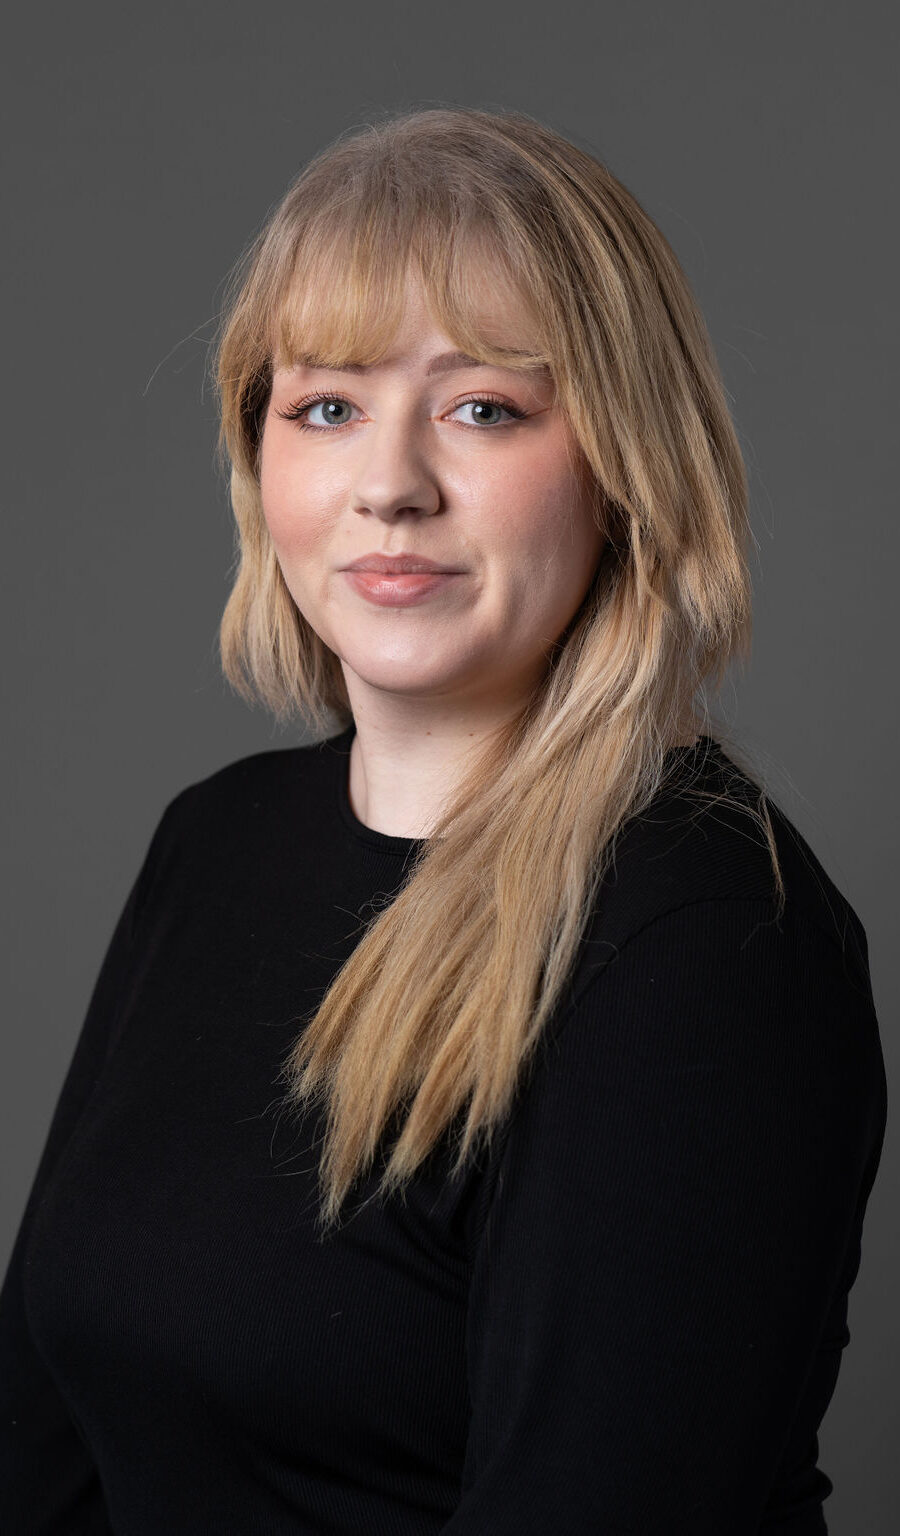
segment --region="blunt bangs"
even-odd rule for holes
[[[548,336],[538,317],[548,311],[521,268],[502,248],[498,231],[453,219],[451,210],[433,202],[430,207],[411,209],[402,220],[396,210],[365,210],[341,204],[335,217],[318,221],[301,232],[293,266],[276,301],[272,325],[272,366],[290,366],[299,363],[337,369],[353,364],[371,366],[383,359],[400,325],[409,281],[420,283],[431,313],[454,347],[489,365],[524,370],[547,368],[554,375]],[[491,297],[502,289],[517,300],[524,315],[529,345],[509,347],[492,330]]]

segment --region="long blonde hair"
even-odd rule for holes
[[[546,673],[523,708],[488,739],[391,903],[377,913],[304,1026],[283,1068],[287,1104],[301,1110],[317,1099],[328,1110],[320,1168],[321,1230],[331,1228],[356,1177],[366,1174],[395,1115],[402,1124],[377,1192],[400,1189],[460,1115],[455,1170],[507,1119],[519,1080],[569,976],[620,828],[649,804],[667,777],[667,752],[690,726],[710,720],[705,685],[720,686],[730,661],[749,655],[751,622],[746,474],[707,331],[672,248],[636,200],[599,160],[528,115],[447,107],[384,118],[340,138],[307,164],[235,271],[217,351],[222,450],[229,463],[240,563],[220,626],[224,675],[244,698],[261,698],[280,720],[298,712],[319,739],[353,721],[340,662],[298,611],[285,583],[262,515],[257,458],[275,358],[314,354],[334,366],[380,359],[400,322],[407,273],[418,272],[439,325],[458,348],[489,362],[510,363],[480,332],[471,263],[485,258],[508,275],[534,323],[535,351],[521,363],[548,362],[607,536],[588,593],[549,657]],[[763,789],[753,813],[765,831],[780,897],[784,889]]]

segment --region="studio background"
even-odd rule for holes
[[[602,158],[638,198],[674,246],[708,320],[748,465],[754,534],[755,641],[752,661],[722,692],[718,710],[864,922],[889,1083],[889,1129],[864,1231],[862,1269],[850,1299],[851,1341],[820,1437],[820,1464],[836,1485],[825,1512],[834,1536],[877,1536],[891,1529],[900,1493],[895,1441],[897,1402],[897,1072],[896,562],[900,547],[894,459],[897,349],[895,180],[897,11],[883,4],[669,3],[374,5],[251,4],[44,5],[8,19],[3,77],[3,387],[4,459],[3,664],[6,951],[0,1072],[0,1271],[4,1269],[104,950],[164,805],[181,788],[245,753],[306,740],[299,726],[281,730],[229,693],[219,674],[215,635],[235,566],[228,488],[215,463],[216,416],[208,363],[227,273],[303,163],[338,134],[383,112],[450,104],[529,112]]]

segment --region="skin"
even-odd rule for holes
[[[341,662],[356,727],[350,758],[349,793],[354,812],[365,825],[392,836],[427,837],[475,745],[519,708],[547,666],[548,646],[559,637],[583,599],[606,540],[589,507],[587,486],[569,456],[571,430],[555,403],[550,376],[482,365],[426,374],[429,361],[455,348],[430,315],[421,289],[410,279],[404,316],[385,359],[364,372],[276,366],[260,451],[263,514],[287,585],[301,613]],[[465,570],[440,591],[413,607],[376,607],[354,589],[340,568],[363,554],[413,552]],[[516,348],[533,344],[518,298],[491,276],[485,285],[484,322],[492,339]],[[320,430],[305,430],[281,413],[320,388],[344,406],[313,404],[302,418]],[[515,422],[503,408],[475,408],[482,392],[502,396],[527,415]]]

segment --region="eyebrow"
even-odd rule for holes
[[[462,351],[450,351],[433,357],[425,370],[426,377],[467,368],[501,366],[503,364],[489,364]],[[294,360],[294,366],[303,366],[308,368],[356,374],[367,374],[373,365],[346,362],[339,366],[330,365],[317,355],[310,353],[299,353]],[[551,375],[548,363],[528,366],[525,371],[537,375]],[[533,355],[523,351],[511,350],[507,354],[511,361],[517,358],[525,359]]]

